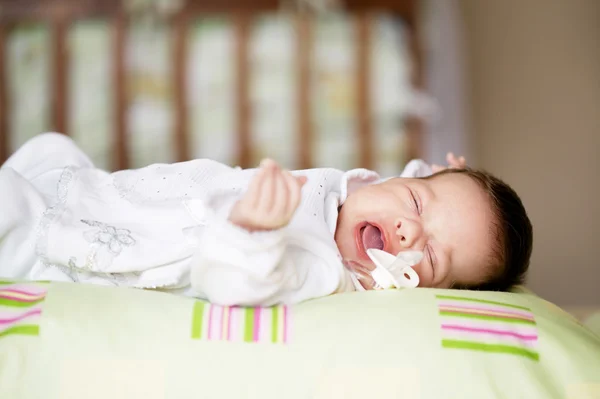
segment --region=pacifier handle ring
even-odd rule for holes
[[[403,269],[399,280],[394,278],[401,288],[413,288],[418,286],[420,282],[420,278],[413,268],[409,266]],[[405,276],[408,275],[408,277]]]

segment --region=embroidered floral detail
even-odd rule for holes
[[[120,229],[97,221],[83,220],[82,218],[81,222],[89,226],[94,227],[94,229],[84,232],[84,236],[87,241],[93,244],[95,243],[105,247],[115,256],[120,254],[124,247],[128,247],[136,244],[135,239],[131,237],[131,231],[127,229]]]
[[[131,287],[137,284],[142,273],[138,271],[125,273],[115,273],[91,272],[85,268],[88,265],[83,265],[83,267],[77,266],[77,259],[74,257],[70,257],[67,267],[60,265],[54,265],[70,277],[73,282],[95,282],[98,284],[99,281],[105,282],[114,286],[126,286]]]
[[[65,268],[61,266],[60,269],[68,275],[73,281],[74,282],[79,282],[79,276],[77,272],[76,259],[75,257],[70,257],[67,268]]]
[[[141,272],[131,272],[127,273],[104,273],[105,277],[111,281],[115,286],[133,286],[139,279]]]
[[[57,220],[58,220],[65,210],[65,203],[71,186],[75,179],[78,168],[72,166],[68,166],[63,169],[57,185],[57,200],[53,205],[45,210],[37,227],[36,236],[36,252],[44,265],[51,266],[51,264],[48,260],[47,248],[48,244],[48,232],[51,225]]]

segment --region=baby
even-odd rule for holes
[[[532,246],[532,228],[524,208],[516,193],[503,182],[486,173],[464,168],[464,160],[449,156],[450,168],[434,173],[423,161],[410,161],[401,177],[382,180],[375,172],[360,168],[346,172],[328,168],[288,172],[271,160],[262,161],[260,168],[243,170],[204,159],[172,164],[158,164],[139,169],[109,173],[95,168],[87,156],[66,136],[46,133],[27,142],[0,168],[0,190],[5,194],[1,200],[0,235],[0,277],[18,279],[39,279],[158,289],[203,298],[222,305],[259,305],[288,304],[345,291],[371,289],[376,285],[368,273],[375,268],[366,250],[379,249],[394,255],[407,250],[422,251],[424,259],[412,268],[418,275],[421,287],[459,288],[505,290],[522,281],[527,270]]]

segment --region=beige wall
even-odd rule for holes
[[[460,4],[465,24],[469,66],[470,97],[473,119],[471,135],[476,154],[475,164],[497,174],[510,183],[520,193],[534,225],[534,249],[529,287],[540,295],[561,305],[600,305],[600,0],[462,0]]]

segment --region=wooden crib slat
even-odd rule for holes
[[[68,134],[68,82],[69,54],[67,43],[67,38],[69,23],[65,16],[60,14],[51,20],[52,42],[52,72],[53,76],[52,87],[52,126],[53,130],[64,134]]]
[[[371,118],[372,112],[370,90],[370,84],[369,86],[371,71],[370,67],[371,53],[371,43],[370,32],[371,20],[370,15],[366,12],[358,12],[356,18],[356,66],[357,64],[356,79],[357,97],[356,104],[358,136],[359,150],[360,150],[359,161],[359,166],[370,169],[373,168],[373,139]]]
[[[297,45],[298,51],[297,74],[298,72],[297,81],[298,87],[297,96],[299,124],[297,133],[298,137],[299,165],[301,169],[306,169],[312,166],[311,154],[313,142],[312,116],[310,104],[311,50],[312,44],[311,27],[310,20],[307,15],[297,15],[296,27],[297,25]]]
[[[250,125],[251,121],[249,91],[249,72],[251,67],[249,64],[249,45],[250,25],[251,19],[249,13],[241,12],[234,16],[235,29],[236,51],[236,76],[237,80],[236,85],[236,106],[238,137],[238,165],[244,168],[250,167],[251,159],[251,132]]]
[[[177,161],[185,161],[190,159],[188,133],[188,109],[186,84],[187,78],[187,68],[188,24],[189,21],[186,8],[177,14],[173,21],[174,45],[173,71],[174,75],[174,94],[175,116],[175,132],[174,136]]]
[[[113,161],[113,167],[118,170],[125,169],[129,166],[129,154],[126,119],[128,102],[127,99],[126,76],[125,54],[126,44],[126,30],[127,23],[126,16],[121,12],[117,12],[113,19],[113,32],[114,36],[113,49],[113,80],[114,106],[113,111],[114,115],[115,141],[115,151]]]
[[[416,15],[412,13],[404,19],[407,29],[409,37],[408,44],[412,62],[411,79],[412,87],[416,90],[422,90],[424,86],[423,54],[419,41],[419,37],[417,27]],[[424,137],[425,127],[424,122],[421,117],[414,115],[410,115],[406,118],[404,126],[406,138],[405,143],[405,152],[406,160],[423,158],[424,154]]]
[[[192,13],[201,14],[206,14],[210,13],[215,14],[245,12],[251,12],[255,13],[262,12],[268,12],[276,10],[281,6],[281,0],[189,0],[188,5]]]
[[[7,61],[6,52],[6,45],[8,38],[8,32],[9,30],[6,24],[0,22],[0,164],[4,163],[8,156],[9,152],[9,114],[8,93],[7,83],[8,81],[6,65]]]

